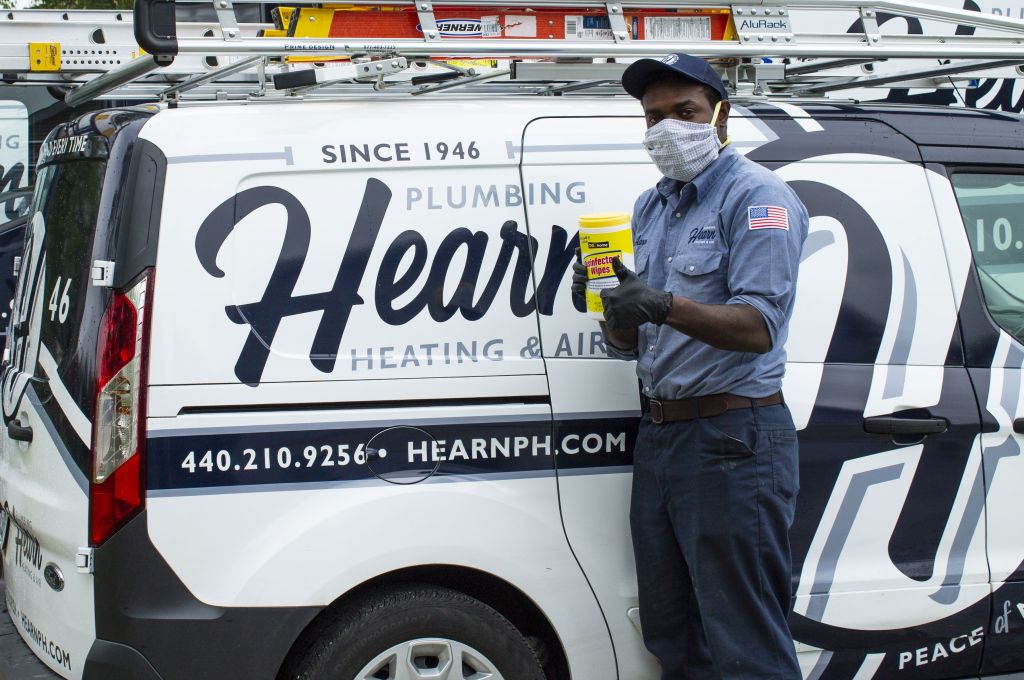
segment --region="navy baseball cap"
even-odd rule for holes
[[[655,77],[666,72],[673,73],[707,86],[718,92],[723,100],[728,100],[728,93],[721,78],[706,60],[686,54],[669,54],[660,59],[645,58],[630,64],[622,75],[621,82],[627,93],[637,99],[641,99],[646,88]]]

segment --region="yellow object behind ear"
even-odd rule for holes
[[[718,115],[721,108],[722,100],[718,100],[720,101],[715,105],[713,112],[711,124],[713,127],[717,127],[718,120]]]
[[[716,128],[717,119],[721,107],[722,101],[721,99],[716,105],[713,113],[711,125]],[[724,142],[721,143],[720,148],[723,148],[731,143],[731,137],[727,136]]]

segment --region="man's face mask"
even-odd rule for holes
[[[664,176],[684,182],[690,182],[716,159],[723,144],[719,140],[716,128],[710,123],[695,123],[666,118],[649,128],[645,134],[644,145],[652,159]],[[716,121],[721,105],[720,101],[716,104],[712,117],[712,124]]]

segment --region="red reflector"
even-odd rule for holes
[[[142,476],[141,455],[135,455],[118,468],[104,483],[92,485],[90,501],[91,508],[90,519],[90,545],[95,546],[100,545],[138,511],[142,505],[143,483]]]

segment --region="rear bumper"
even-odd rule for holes
[[[145,511],[131,521],[95,552],[96,642],[89,653],[84,675],[85,680],[189,680],[204,678],[251,680],[273,680],[290,648],[307,624],[322,610],[318,607],[266,607],[234,608],[212,607],[197,600],[180,580],[149,540]]]
[[[90,651],[84,669],[83,680],[163,680],[156,671],[143,656],[133,649],[127,646],[102,640],[97,640]]]

